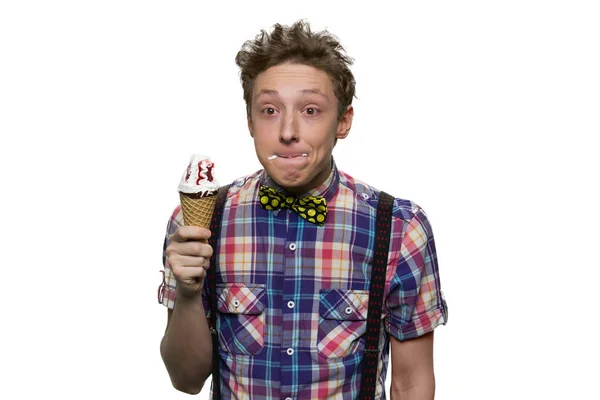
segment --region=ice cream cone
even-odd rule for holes
[[[180,198],[184,220],[185,225],[205,227],[209,230],[217,195],[203,196],[203,197],[196,194],[188,194],[180,192]]]
[[[214,179],[213,172],[214,165],[209,157],[199,154],[194,154],[191,158],[187,168],[182,177],[178,187],[185,225],[192,226],[200,226],[209,229],[215,204],[219,186],[218,182]]]

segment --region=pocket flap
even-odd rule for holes
[[[265,290],[264,285],[258,284],[229,283],[217,285],[218,311],[223,313],[238,314],[261,314],[264,309],[264,300]]]
[[[329,289],[320,290],[320,316],[326,319],[343,320],[351,320],[358,321],[367,319],[368,309],[368,291],[362,290],[351,290]]]

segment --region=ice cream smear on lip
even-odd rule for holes
[[[179,192],[190,194],[199,194],[202,196],[210,196],[216,194],[219,188],[219,183],[214,177],[214,163],[207,156],[200,154],[193,154],[187,168],[182,177],[178,188]]]
[[[309,155],[306,153],[302,153],[302,154],[295,156],[283,156],[277,155],[275,154],[269,157],[268,156],[268,160],[272,160],[278,158],[294,158],[299,156],[303,157],[307,157]]]

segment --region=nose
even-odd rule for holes
[[[281,128],[279,138],[280,143],[287,144],[298,141],[298,127],[297,120],[294,112],[290,113],[286,113],[283,119]]]

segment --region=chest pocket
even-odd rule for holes
[[[229,283],[217,285],[218,321],[219,342],[222,350],[233,354],[244,355],[255,355],[263,349],[264,343],[264,310],[265,290],[264,285],[254,284]]]
[[[366,331],[368,308],[368,291],[362,290],[351,290],[325,289],[320,291],[318,342],[317,344],[319,355],[328,358],[345,357],[351,355],[364,346],[364,340],[360,340]]]

